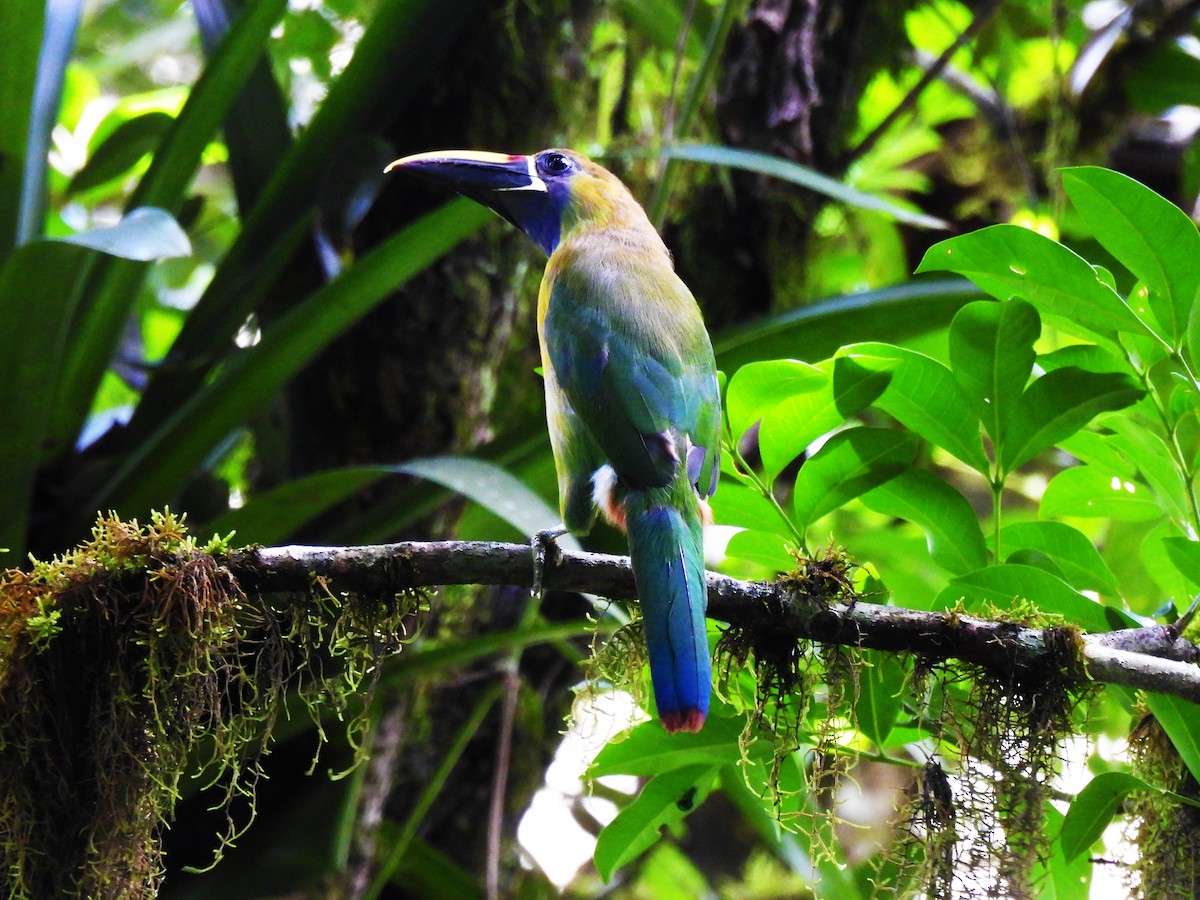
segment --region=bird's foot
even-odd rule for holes
[[[557,538],[567,533],[568,529],[563,524],[554,528],[535,533],[531,540],[533,572],[532,577],[531,592],[534,597],[541,598],[544,588],[544,574],[549,551],[553,548],[557,553],[558,549],[556,542]]]

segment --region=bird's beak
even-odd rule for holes
[[[535,157],[466,150],[422,152],[393,161],[384,172],[399,169],[412,172],[458,192],[491,209],[529,236],[549,256],[559,240],[560,216],[546,182],[538,175]]]
[[[513,192],[547,192],[546,183],[537,175],[534,157],[465,150],[422,152],[393,161],[385,170],[404,169],[439,183],[495,209],[501,200],[495,195]]]

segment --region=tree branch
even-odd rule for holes
[[[1073,633],[1063,628],[1038,629],[1010,622],[996,622],[952,612],[927,612],[858,601],[827,604],[782,582],[748,582],[709,572],[707,578],[710,617],[736,627],[826,643],[912,653],[935,659],[959,659],[982,667],[996,675],[1034,686],[1062,664],[1063,639],[1076,640]],[[533,584],[532,548],[524,544],[486,542],[438,541],[352,547],[292,546],[238,550],[221,559],[245,590],[264,592],[306,590],[319,578],[332,589],[371,594],[389,594],[415,588],[457,584]],[[1077,646],[1088,676],[1094,681],[1169,694],[1200,703],[1200,674],[1196,648],[1165,625],[1101,634],[1083,635]],[[628,557],[566,551],[552,544],[547,555],[543,583],[547,589],[585,592],[617,599],[637,598]]]

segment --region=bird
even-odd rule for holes
[[[587,534],[599,513],[627,535],[658,715],[667,732],[699,732],[709,710],[712,668],[705,623],[707,600],[702,534],[712,519],[707,500],[718,486],[721,422],[720,389],[712,344],[695,298],[676,272],[670,251],[629,189],[606,168],[569,149],[548,149],[528,156],[468,150],[422,152],[395,160],[385,169],[411,172],[484,204],[526,234],[548,257],[538,295],[537,322],[550,439],[557,472],[563,531]]]

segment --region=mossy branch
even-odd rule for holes
[[[921,611],[858,601],[828,601],[796,587],[787,578],[774,582],[748,582],[709,572],[709,616],[739,628],[833,644],[919,654],[930,659],[957,659],[976,664],[997,676],[1027,682],[1045,677],[1048,665],[1060,670],[1076,659],[1083,663],[1079,678],[1167,694],[1200,703],[1200,671],[1197,648],[1169,626],[1157,626],[1086,636],[1069,627],[1036,628],[1012,622],[994,621],[950,611]],[[529,545],[494,542],[441,541],[350,547],[287,546],[233,551],[221,560],[245,590],[265,591],[305,590],[319,577],[332,589],[375,595],[449,584],[533,584],[533,560]],[[548,589],[586,592],[616,599],[637,598],[628,557],[553,549],[546,560],[543,584]]]

